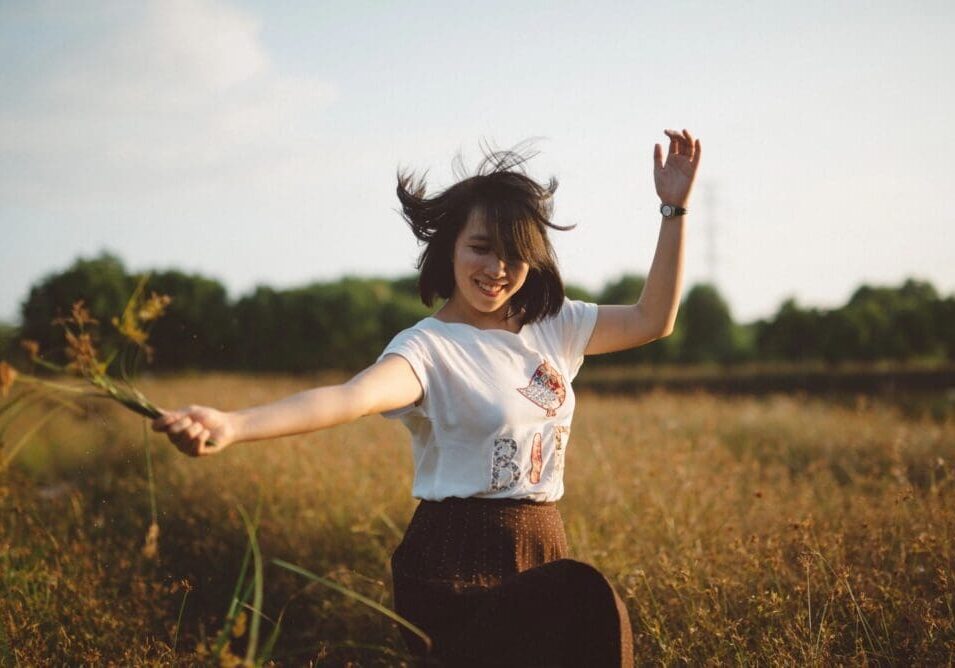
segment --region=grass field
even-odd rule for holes
[[[725,398],[656,392],[635,397],[580,396],[567,462],[566,495],[560,504],[574,557],[594,564],[612,579],[629,606],[638,664],[951,664],[955,658],[955,486],[955,420],[915,419],[870,399],[850,407],[783,396]],[[281,614],[281,631],[271,656],[279,665],[399,665],[406,658],[396,625],[368,607],[271,564],[273,557],[291,562],[390,606],[389,556],[412,512],[409,438],[400,424],[375,417],[320,433],[278,441],[238,445],[215,457],[192,461],[150,433],[159,533],[157,558],[142,553],[152,513],[141,421],[106,403],[96,403],[85,416],[58,415],[21,450],[0,481],[0,665],[228,664],[232,655],[243,656],[249,632],[235,629],[227,656],[211,658],[208,648],[224,624],[248,540],[238,507],[259,512],[258,537],[264,563],[263,639]],[[268,400],[308,386],[306,379],[209,375],[141,382],[140,387],[159,404],[208,403],[229,409]],[[17,439],[15,429],[4,436],[7,449]]]

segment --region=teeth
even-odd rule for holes
[[[480,281],[476,281],[479,287],[484,291],[493,294],[500,292],[505,287],[502,283],[501,285],[484,283]]]

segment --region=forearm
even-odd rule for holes
[[[274,438],[313,431],[352,421],[363,415],[360,402],[355,401],[354,393],[348,385],[337,385],[311,389],[270,404],[249,408],[233,413],[236,430],[236,441],[249,441]]]
[[[653,260],[641,296],[637,305],[642,317],[657,324],[663,336],[672,331],[675,322],[681,298],[684,257],[684,238],[685,216],[663,219]]]

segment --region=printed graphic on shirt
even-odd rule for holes
[[[517,388],[522,395],[545,410],[547,418],[556,416],[556,409],[562,405],[566,397],[566,389],[562,375],[545,360],[536,369],[527,387],[523,388]]]
[[[518,481],[520,477],[520,469],[515,460],[518,448],[515,440],[510,438],[497,438],[494,445],[492,469],[491,491],[502,491],[512,488]]]
[[[555,428],[555,443],[554,470],[555,474],[561,474],[564,468],[565,447],[568,439],[570,429],[565,426],[560,426]]]
[[[535,433],[531,454],[531,470],[529,479],[532,484],[536,484],[540,482],[543,462],[542,451],[542,433]]]

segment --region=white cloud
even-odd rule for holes
[[[12,17],[19,22],[43,21],[66,34],[66,45],[40,44],[48,51],[35,59],[46,63],[35,78],[24,79],[0,101],[0,195],[8,205],[28,207],[73,207],[105,197],[132,198],[140,194],[178,188],[197,189],[222,182],[224,172],[237,184],[253,178],[255,165],[306,150],[310,124],[335,97],[332,86],[312,78],[290,76],[280,72],[270,60],[254,16],[216,0],[155,0],[142,4],[86,6],[84,16],[44,8],[31,15],[21,7]],[[251,170],[243,176],[242,165]]]

